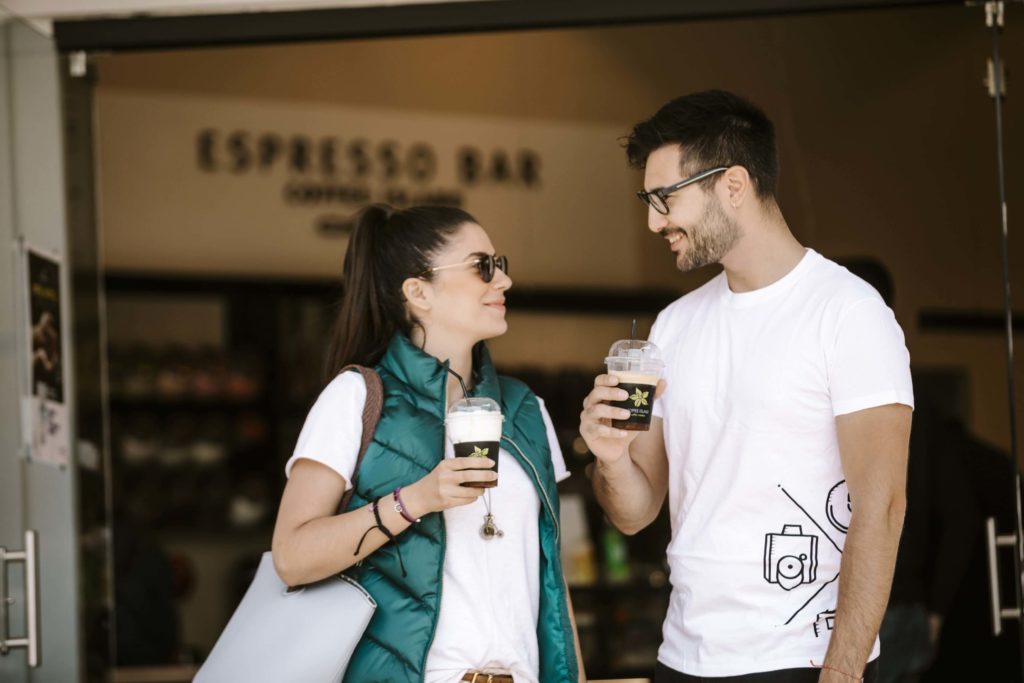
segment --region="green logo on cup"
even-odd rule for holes
[[[489,448],[483,448],[483,449],[474,446],[474,452],[469,457],[486,457],[489,452]]]
[[[647,398],[650,392],[644,392],[637,388],[634,394],[628,398],[633,401],[635,407],[645,406],[648,405]]]

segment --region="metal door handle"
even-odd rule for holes
[[[996,637],[1002,633],[1002,621],[1010,619],[1017,619],[1021,616],[1017,608],[1002,608],[1001,601],[997,561],[997,547],[1009,546],[1016,547],[1016,534],[996,535],[996,521],[993,516],[986,519],[986,533],[991,603],[993,632]]]
[[[27,652],[27,662],[29,667],[39,667],[39,645],[37,575],[37,533],[33,530],[26,530],[24,537],[25,548],[21,551],[9,551],[0,545],[0,655],[6,655],[14,648],[25,648]],[[15,601],[8,595],[7,574],[7,564],[13,562],[24,562],[25,587],[26,635],[21,638],[8,638],[8,616],[10,607]]]

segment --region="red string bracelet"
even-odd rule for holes
[[[846,672],[824,664],[820,665],[815,664],[812,659],[810,662],[811,666],[815,668],[820,668],[824,670],[828,670],[833,671],[839,674],[847,677],[855,681],[862,682],[864,681],[863,677],[855,676]]]

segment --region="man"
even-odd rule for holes
[[[667,307],[658,317],[650,338],[666,355],[665,381],[660,382],[650,432],[627,432],[610,426],[627,412],[606,403],[626,398],[612,376],[600,375],[584,403],[580,431],[597,460],[594,476],[595,493],[612,522],[625,533],[635,533],[655,519],[668,493],[673,534],[667,550],[673,589],[658,656],[657,683],[710,680],[727,681],[848,683],[876,678],[877,632],[886,606],[903,518],[907,455],[913,399],[908,355],[900,327],[875,290],[843,268],[803,246],[793,237],[776,201],[778,166],[773,126],[759,108],[728,92],[708,91],[675,99],[633,130],[626,148],[630,162],[643,170],[649,229],[664,238],[682,272],[719,262],[724,272]]]

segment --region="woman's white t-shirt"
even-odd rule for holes
[[[498,458],[499,485],[473,503],[445,510],[446,542],[440,610],[434,639],[427,656],[425,683],[457,683],[467,670],[510,673],[518,683],[538,683],[539,659],[536,633],[539,611],[539,545],[538,522],[541,503],[531,479],[514,457],[501,447]],[[367,386],[359,373],[348,372],[340,374],[323,390],[306,419],[293,454],[286,465],[286,476],[297,459],[305,458],[321,463],[340,474],[349,490],[362,436],[362,416]],[[543,401],[539,399],[557,482],[569,476],[549,415]],[[485,541],[480,534],[486,512],[485,499],[488,494],[495,523],[505,536]],[[451,443],[446,437],[444,457],[454,457]]]

